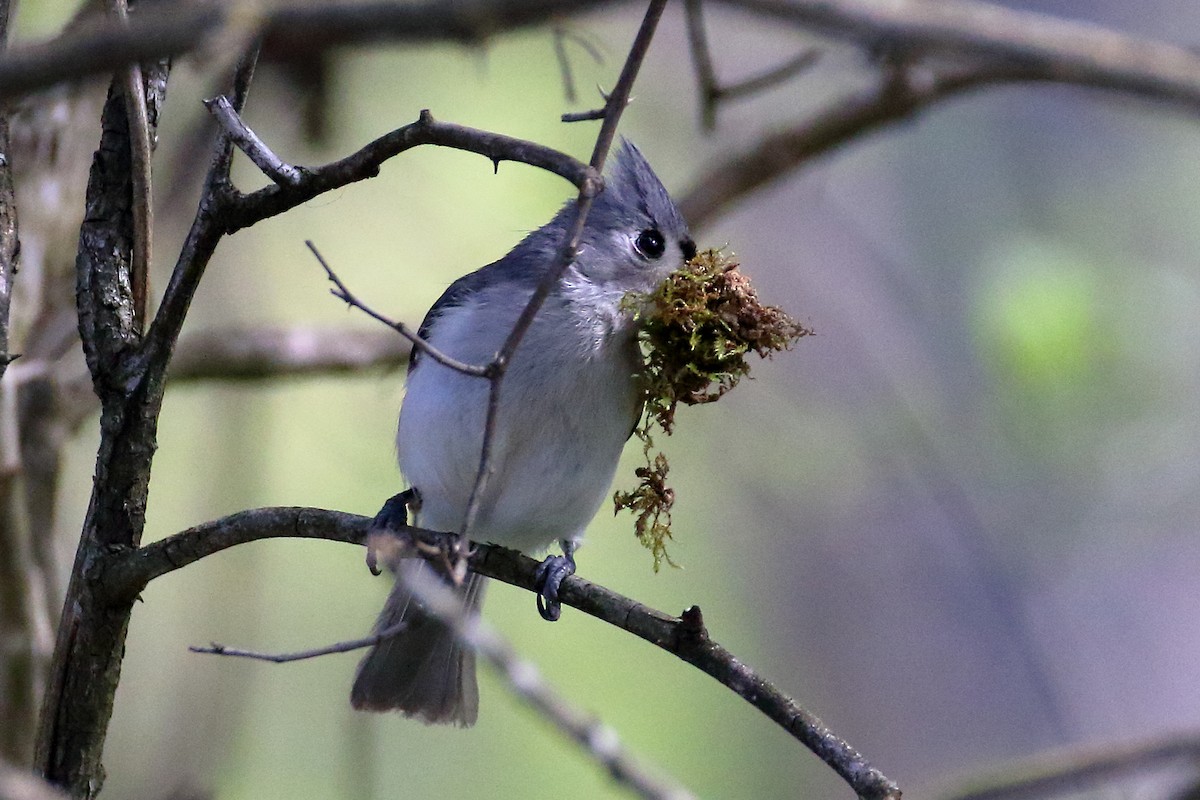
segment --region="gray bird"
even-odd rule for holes
[[[558,540],[565,554],[544,563],[546,618],[557,618],[557,582],[574,571],[573,550],[607,495],[622,449],[638,419],[642,401],[635,375],[639,362],[635,322],[622,301],[629,292],[650,292],[697,251],[678,209],[638,149],[624,140],[615,156],[606,184],[587,218],[577,256],[534,319],[514,355],[501,386],[491,462],[493,470],[470,535],[474,538],[535,554]],[[478,469],[489,389],[488,381],[459,373],[414,350],[398,424],[397,443],[400,468],[411,489],[392,498],[375,520],[378,527],[403,525],[410,505],[424,528],[460,531]],[[398,581],[376,623],[376,632],[407,622],[402,632],[372,648],[360,663],[352,692],[353,707],[376,711],[396,710],[429,723],[474,724],[479,710],[474,653],[461,647],[449,630],[427,614]],[[574,200],[500,259],[454,282],[429,311],[419,332],[432,346],[462,362],[483,365],[495,357],[540,280],[554,267],[574,211]],[[478,611],[487,579],[471,573],[458,589],[470,611]],[[401,565],[400,570],[433,569],[416,558]]]

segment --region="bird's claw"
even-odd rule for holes
[[[374,536],[379,532],[391,532],[396,533],[401,531],[408,525],[408,505],[419,504],[419,495],[415,488],[410,488],[389,498],[373,519],[367,541],[366,563],[371,573],[377,577],[382,571],[378,564],[378,554]]]
[[[562,556],[548,555],[537,568],[535,587],[537,591],[536,601],[539,614],[547,621],[557,621],[561,615],[561,606],[558,595],[562,581],[577,571],[572,549],[568,547]]]

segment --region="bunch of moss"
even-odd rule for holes
[[[654,427],[669,435],[673,431],[678,404],[693,405],[717,401],[751,371],[747,358],[752,352],[763,359],[790,347],[800,338],[813,333],[778,308],[761,305],[748,277],[738,270],[738,261],[716,249],[699,253],[649,295],[631,294],[624,301],[638,320],[643,362],[640,376],[644,400],[643,416],[635,432],[642,442],[647,464],[634,472],[640,482],[634,490],[614,494],[615,511],[630,510],[636,515],[635,528],[638,538],[653,554],[655,572],[664,560],[675,567],[667,552],[674,492],[665,484],[669,466],[665,454],[652,454]]]

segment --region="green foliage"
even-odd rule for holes
[[[642,421],[634,433],[643,441],[646,464],[635,471],[640,484],[633,490],[614,494],[615,513],[627,509],[636,514],[635,530],[640,542],[652,552],[656,573],[664,560],[675,567],[666,550],[675,495],[665,482],[670,465],[662,452],[653,455],[652,427],[656,426],[669,436],[673,432],[676,410],[680,402],[689,405],[716,402],[751,371],[746,358],[752,352],[763,358],[788,348],[800,338],[812,333],[778,308],[761,305],[748,278],[738,270],[739,263],[716,249],[699,253],[649,295],[629,294],[624,302],[639,324],[639,341],[643,355],[641,376],[644,404]]]

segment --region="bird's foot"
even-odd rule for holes
[[[562,581],[576,572],[576,565],[573,554],[575,549],[573,543],[563,542],[563,555],[559,556],[551,555],[546,557],[536,571],[537,607],[540,614],[547,621],[557,621],[561,615],[561,605],[558,598],[558,594]]]
[[[366,562],[372,574],[377,576],[382,573],[378,563],[378,543],[376,536],[381,533],[399,533],[408,525],[408,506],[419,508],[420,496],[414,486],[389,498],[373,519],[367,540]]]

